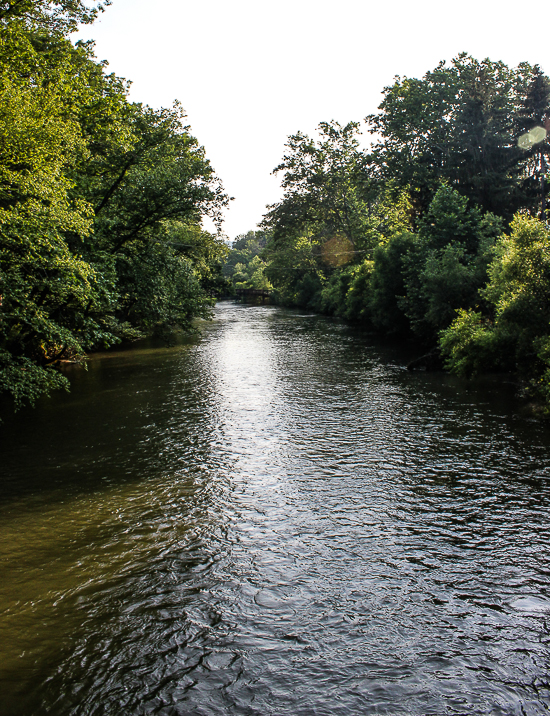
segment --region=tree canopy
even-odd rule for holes
[[[463,52],[448,65],[444,61],[421,79],[397,78],[393,85],[384,89],[384,98],[377,113],[366,117],[370,130],[379,137],[372,154],[373,167],[381,179],[390,179],[409,189],[421,211],[425,210],[441,181],[445,181],[484,210],[504,216],[509,220],[516,211],[524,207],[532,208],[536,202],[529,176],[530,160],[542,147],[526,149],[517,145],[521,131],[545,121],[548,104],[548,85],[539,68],[522,62],[517,68],[509,68],[503,62],[478,61]]]
[[[283,173],[284,199],[269,208],[262,225],[271,235],[262,254],[276,300],[289,305],[304,306],[361,322],[378,331],[417,339],[435,360],[442,350],[448,368],[466,375],[482,368],[516,370],[538,391],[550,400],[550,329],[544,285],[547,255],[546,176],[550,147],[546,137],[550,127],[550,81],[539,67],[523,63],[515,68],[487,59],[480,61],[464,53],[447,63],[443,62],[420,78],[397,77],[392,85],[385,88],[378,112],[365,118],[374,143],[368,150],[359,147],[359,123],[321,122],[316,139],[299,132],[289,137],[284,157],[274,171]]]
[[[61,360],[83,360],[88,350],[171,326],[191,327],[194,317],[207,316],[217,284],[223,284],[220,267],[227,250],[224,240],[201,229],[202,217],[209,215],[219,226],[221,210],[229,201],[200,144],[190,133],[181,105],[157,110],[127,101],[127,82],[107,72],[105,63],[96,62],[91,43],[72,43],[67,35],[81,22],[91,22],[102,6],[89,7],[78,0],[53,2],[25,1],[0,4],[0,335],[0,388],[20,405],[67,383],[57,368]]]

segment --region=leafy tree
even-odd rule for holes
[[[61,359],[84,360],[86,351],[172,323],[188,327],[193,317],[207,314],[212,288],[221,280],[221,264],[226,244],[199,228],[204,213],[216,218],[227,199],[198,142],[190,134],[180,107],[157,111],[127,102],[125,81],[105,73],[105,64],[95,62],[92,44],[73,45],[65,35],[80,21],[90,21],[97,11],[79,2],[21,2],[0,4],[0,390],[13,396],[16,406],[68,383],[55,368]]]
[[[285,304],[307,306],[313,302],[316,294],[320,291],[326,279],[325,275],[320,266],[318,250],[320,245],[309,236],[305,235],[281,245],[278,250],[269,252],[269,262],[265,270],[265,274],[270,282],[276,288],[279,299]]]
[[[465,377],[470,377],[481,372],[504,370],[514,370],[516,366],[513,357],[515,352],[514,337],[503,332],[496,333],[493,328],[493,322],[480,311],[459,309],[453,323],[440,334],[440,343],[441,351],[445,359],[445,367],[455,374]]]
[[[358,125],[352,122],[343,127],[336,122],[320,124],[320,138],[317,142],[300,133],[289,138],[289,151],[275,171],[284,171],[283,183],[285,194],[281,203],[272,206],[263,223],[273,233],[265,251],[269,261],[267,273],[272,284],[278,289],[281,300],[299,304],[303,299],[308,306],[322,305],[327,310],[345,313],[347,309],[332,308],[337,294],[354,274],[355,269],[346,270],[345,266],[370,261],[375,247],[394,233],[409,226],[411,208],[406,193],[389,186],[382,192],[369,181],[365,155],[360,151],[357,137]],[[340,281],[340,270],[345,274]]]
[[[340,270],[333,272],[322,285],[321,291],[315,303],[315,308],[321,312],[330,315],[344,316],[346,309],[346,297],[350,287],[351,282],[353,278],[351,267],[345,267]]]
[[[461,310],[451,326],[441,333],[440,342],[450,370],[462,375],[469,375],[487,369],[519,370],[524,376],[529,376],[546,396],[550,395],[548,379],[550,366],[548,349],[550,333],[550,231],[545,224],[531,217],[517,215],[512,223],[510,235],[501,237],[497,244],[494,257],[488,271],[489,279],[487,286],[481,292],[487,302],[487,311]]]
[[[512,328],[517,335],[517,359],[521,362],[531,356],[531,344],[535,339],[548,333],[550,328],[550,231],[545,224],[530,217],[518,215],[512,224],[510,236],[505,236],[498,242],[495,257],[489,268],[489,282],[483,292],[484,297],[494,309],[495,323],[508,328]]]
[[[120,295],[116,315],[124,323],[128,321],[145,330],[175,324],[188,328],[193,315],[207,315],[210,301],[207,294],[222,286],[221,264],[227,250],[225,242],[200,229],[201,216],[208,214],[219,223],[221,209],[227,202],[227,197],[196,139],[190,135],[184,123],[185,116],[179,105],[158,111],[139,105],[131,105],[126,112],[127,134],[126,142],[108,146],[108,152],[99,151],[95,165],[82,178],[83,187],[95,207],[93,241],[87,243],[86,250],[90,260],[98,263],[114,261],[117,275],[117,287]],[[179,288],[169,301],[166,289],[151,293],[143,290],[143,282],[156,271],[162,272],[161,266],[163,259],[166,263],[165,276],[170,275]],[[185,293],[183,286],[187,286],[189,301],[185,306]],[[177,294],[180,305],[178,309],[173,303]],[[190,283],[189,271],[195,276]],[[165,284],[165,279],[159,276],[158,280]]]
[[[397,302],[409,320],[412,330],[420,337],[429,342],[435,342],[438,331],[448,326],[454,320],[456,309],[474,307],[479,301],[478,290],[485,284],[491,247],[502,230],[502,222],[489,212],[483,216],[477,207],[469,207],[467,199],[450,187],[442,185],[436,194],[420,224],[418,235],[402,259],[405,295]]]
[[[65,35],[75,31],[79,25],[92,23],[96,18],[99,12],[103,11],[105,7],[111,4],[111,0],[106,0],[91,7],[80,0],[0,0],[0,22],[5,24],[17,20],[21,20],[34,27],[43,29],[49,32],[57,32]]]
[[[233,243],[223,267],[223,273],[231,282],[232,289],[251,289],[270,290],[272,286],[265,274],[266,263],[263,257],[263,252],[271,235],[264,231],[250,231],[245,234],[237,236]]]
[[[350,279],[349,286],[345,298],[345,309],[343,316],[350,320],[372,323],[372,277],[374,266],[374,262],[366,258],[364,261],[349,268]]]
[[[276,245],[287,237],[310,234],[316,242],[326,241],[338,234],[343,234],[356,250],[364,248],[365,230],[369,215],[368,190],[365,180],[364,157],[359,148],[357,137],[359,126],[355,121],[343,126],[334,122],[322,122],[319,126],[320,141],[316,142],[301,132],[290,136],[287,144],[288,150],[280,164],[275,168],[274,173],[284,172],[282,184],[285,191],[283,200],[278,204],[272,206],[264,219],[264,226],[273,232],[272,245]]]
[[[78,123],[70,108],[87,94],[87,89],[70,75],[72,51],[63,39],[56,43],[55,52],[45,57],[18,23],[2,28],[0,56],[0,276],[2,297],[0,349],[2,353],[2,385],[15,396],[16,404],[64,384],[64,379],[49,368],[58,359],[70,355],[81,356],[86,346],[105,337],[102,330],[89,315],[91,310],[109,304],[109,286],[102,283],[100,275],[80,256],[70,251],[65,239],[68,234],[80,243],[92,230],[92,207],[85,201],[72,193],[74,184],[67,175],[67,168],[76,166],[87,151]]]
[[[221,220],[220,212],[227,202],[227,198],[202,148],[184,125],[185,114],[176,103],[172,109],[155,110],[141,105],[132,105],[128,122],[130,132],[137,138],[128,149],[123,146],[116,156],[109,158],[109,166],[99,181],[96,176],[88,191],[95,207],[95,235],[101,245],[111,245],[116,252],[131,242],[144,240],[167,219],[197,224],[203,215],[208,214],[219,224]]]
[[[268,231],[260,230],[256,230],[239,235],[232,243],[232,250],[235,251],[247,249],[246,250],[250,251],[252,246],[256,256],[260,251],[266,247],[270,239],[271,235]],[[251,245],[250,242],[254,242]]]
[[[238,263],[235,268],[235,272],[233,276],[233,284],[236,289],[247,289],[270,290],[272,287],[265,273],[266,264],[257,254],[246,264]]]
[[[384,89],[384,99],[377,114],[366,117],[371,131],[381,136],[371,157],[381,179],[397,181],[401,186],[410,188],[420,213],[426,210],[441,181],[445,180],[482,209],[509,219],[518,208],[531,205],[532,201],[523,181],[527,158],[517,143],[518,119],[526,104],[529,85],[536,79],[539,70],[525,63],[512,70],[502,62],[478,61],[462,53],[448,66],[443,62],[421,79],[396,78],[395,84]]]
[[[411,232],[400,232],[391,237],[388,242],[377,247],[374,253],[374,259],[370,292],[370,317],[374,327],[386,334],[409,333],[409,322],[403,310],[403,305],[406,292],[404,270],[404,262],[409,253],[414,250],[416,238]]]
[[[234,275],[235,271],[238,264],[246,265],[256,257],[261,255],[266,246],[270,236],[269,232],[259,231],[250,231],[245,234],[238,235],[232,243],[232,247],[229,252],[223,267],[223,274],[231,280]]]
[[[550,81],[542,72],[539,67],[535,65],[532,79],[528,87],[523,104],[516,119],[516,133],[518,137],[518,144],[524,153],[524,177],[522,187],[530,199],[529,206],[540,205],[542,219],[546,219],[546,175],[548,167],[548,158],[550,154],[550,145],[546,139],[547,133],[550,128]]]

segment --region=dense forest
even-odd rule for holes
[[[240,289],[257,289],[272,290],[273,286],[268,279],[265,271],[267,264],[263,256],[271,235],[265,231],[258,230],[250,231],[245,234],[237,236],[233,242],[223,267],[223,273],[228,281],[228,288],[235,290]]]
[[[366,118],[367,131],[373,135],[372,147],[362,150],[358,138],[360,123],[321,122],[317,141],[300,132],[288,138],[286,154],[274,171],[283,175],[284,199],[269,208],[260,230],[237,239],[225,270],[236,287],[272,287],[274,299],[288,306],[299,306],[357,321],[384,334],[416,339],[425,358],[418,365],[444,367],[466,377],[482,371],[514,371],[531,394],[550,403],[550,233],[546,211],[547,131],[550,127],[550,82],[539,68],[525,63],[511,69],[501,62],[479,61],[463,53],[449,64],[443,62],[421,79],[397,78],[392,86],[385,88],[378,113]]]
[[[9,395],[17,407],[68,383],[58,368],[62,360],[82,361],[89,351],[177,326],[189,328],[196,317],[208,317],[217,287],[225,283],[220,270],[227,251],[226,242],[200,228],[204,215],[220,223],[220,211],[229,201],[204,152],[186,124],[181,106],[157,109],[128,101],[128,82],[107,72],[106,64],[95,60],[92,43],[71,42],[70,35],[82,23],[91,23],[103,7],[90,8],[81,0],[13,0],[0,3],[0,392]]]

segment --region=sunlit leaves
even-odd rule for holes
[[[160,110],[127,103],[127,83],[112,75],[106,75],[104,64],[94,60],[91,43],[73,46],[64,34],[97,14],[78,1],[0,3],[0,391],[10,394],[18,406],[67,383],[55,368],[61,359],[84,360],[86,351],[167,326],[190,328],[195,317],[208,315],[212,292],[221,281],[221,263],[226,251],[224,242],[199,228],[205,213],[216,221],[228,200],[200,145],[185,124],[185,115],[179,106]]]
[[[548,338],[550,331],[550,231],[541,221],[519,214],[513,221],[510,234],[502,237],[498,242],[493,260],[488,270],[489,280],[486,288],[481,292],[492,308],[491,313],[483,315],[480,311],[460,311],[455,321],[441,336],[441,343],[449,368],[455,372],[468,375],[481,370],[500,368],[519,371],[532,380],[535,387],[548,397],[550,393],[550,363],[548,349]]]
[[[50,32],[55,32],[63,34],[75,31],[79,24],[87,24],[94,21],[98,13],[111,4],[111,0],[105,0],[100,3],[87,3],[80,0],[0,0],[0,23],[6,23],[18,19],[24,21],[32,26],[41,28]]]

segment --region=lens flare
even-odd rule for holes
[[[322,257],[324,262],[328,265],[338,267],[346,264],[353,258],[353,245],[349,239],[342,235],[336,235],[324,244],[322,248]]]
[[[541,126],[537,126],[530,130],[529,132],[522,135],[518,138],[518,146],[522,149],[529,149],[536,144],[542,142],[546,139],[547,135],[547,130]]]

